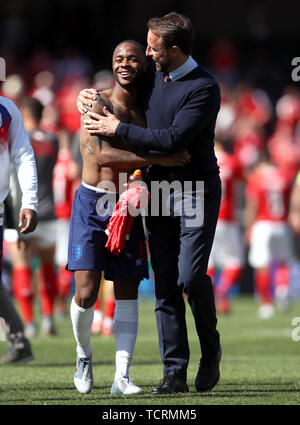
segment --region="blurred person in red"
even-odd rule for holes
[[[236,121],[233,127],[233,153],[236,159],[239,163],[245,175],[253,168],[259,159],[264,145],[264,138],[265,138],[263,129],[261,127],[257,126],[247,119],[241,118]]]
[[[221,105],[219,113],[216,121],[215,138],[219,141],[231,151],[233,150],[233,132],[237,116],[237,114],[234,95],[234,91],[227,86],[223,84],[220,85],[221,91]]]
[[[54,199],[52,185],[53,170],[57,159],[58,147],[58,141],[55,135],[40,128],[43,106],[37,99],[27,97],[23,99],[20,108],[26,130],[28,134],[35,156],[38,178],[38,199],[39,205],[38,216],[39,222],[37,228],[32,234],[23,236],[19,241],[10,243],[13,268],[13,285],[14,293],[21,310],[25,324],[25,334],[29,337],[33,337],[36,333],[36,325],[34,319],[33,301],[34,297],[34,292],[32,284],[31,255],[36,254],[40,262],[40,268],[37,276],[39,293],[41,301],[42,316],[42,331],[45,336],[55,333],[53,317],[53,307],[56,294],[56,278],[54,266],[54,259],[56,236],[56,218],[54,210]]]
[[[250,247],[249,252],[249,264],[255,269],[255,286],[260,304],[258,315],[261,319],[268,319],[272,317],[275,311],[274,306],[274,299],[279,309],[284,310],[289,307],[288,290],[290,279],[290,266],[294,256],[291,231],[287,223],[289,201],[293,179],[290,173],[272,163],[266,154],[260,161],[249,177],[246,192],[245,221],[246,237]],[[272,286],[274,281],[274,295]]]
[[[92,66],[87,57],[83,56],[78,48],[74,46],[70,46],[65,49],[62,59],[57,62],[54,72],[57,90],[56,101],[55,103],[58,109],[60,119],[59,124],[70,131],[73,136],[80,129],[80,115],[76,107],[77,96],[80,91],[81,90],[89,85],[89,78],[92,70]]]
[[[67,301],[70,293],[73,277],[72,273],[65,269],[67,262],[68,242],[73,196],[73,180],[71,174],[72,161],[70,147],[70,139],[67,134],[60,134],[59,141],[59,146],[58,157],[53,172],[53,187],[55,210],[55,214],[57,218],[57,225],[55,251],[55,263],[58,269],[57,276],[57,287],[59,298],[59,311],[61,316],[65,317],[67,310]]]
[[[271,102],[266,92],[261,89],[252,87],[247,82],[241,82],[238,86],[235,92],[235,97],[236,119],[233,129],[233,142],[234,154],[242,166],[245,173],[253,167],[257,162],[263,150],[266,130],[271,118],[272,114]]]
[[[79,130],[80,126],[80,114],[77,109],[76,105],[78,93],[84,88],[87,87],[88,81],[84,78],[80,78],[75,75],[68,75],[64,80],[62,86],[58,91],[56,97],[55,106],[57,107],[59,114],[59,125],[67,129],[73,135]]]
[[[48,103],[44,108],[41,123],[41,128],[46,131],[56,134],[59,142],[59,150],[56,164],[53,171],[53,188],[55,208],[55,212],[57,219],[57,226],[55,254],[55,263],[58,269],[57,274],[58,305],[61,318],[66,316],[67,302],[70,293],[73,277],[71,273],[65,269],[67,262],[67,253],[69,229],[74,189],[74,180],[77,176],[73,172],[74,164],[71,155],[71,135],[69,131],[59,125],[59,111],[53,103]]]
[[[279,126],[275,132],[270,137],[267,142],[267,144],[270,154],[271,161],[278,167],[285,170],[285,172],[290,174],[292,179],[294,178],[299,168],[300,164],[300,146],[295,142],[295,138],[293,134],[293,128],[286,126]]]
[[[34,85],[30,91],[29,91],[28,95],[37,99],[42,103],[44,107],[54,102],[55,94],[53,87],[54,83],[54,74],[49,71],[45,70],[40,72],[35,76],[34,81]]]
[[[233,155],[225,151],[224,147],[219,141],[215,141],[215,152],[220,170],[220,174],[222,185],[222,191],[221,204],[215,236],[208,264],[208,274],[211,276],[213,283],[215,279],[216,269],[221,270],[219,282],[215,287],[216,303],[217,312],[221,314],[226,314],[230,312],[231,308],[228,296],[233,286],[238,282],[241,275],[245,257],[241,231],[235,215],[237,182],[243,180],[243,175],[239,164]]]
[[[294,130],[296,126],[300,120],[300,94],[298,90],[294,87],[287,87],[282,96],[278,100],[276,104],[276,117],[275,129],[277,130],[283,127],[288,129]]]
[[[271,102],[267,94],[263,89],[259,88],[255,88],[251,86],[248,82],[241,82],[238,86],[236,90],[236,107],[238,118],[245,118],[258,126],[264,127],[268,124],[272,116],[272,107]]]
[[[100,287],[97,300],[94,306],[94,318],[92,324],[91,332],[95,335],[100,334],[106,337],[113,335],[113,321],[115,306],[116,305],[115,300],[114,294],[113,281],[107,280],[102,276]]]

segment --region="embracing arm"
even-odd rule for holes
[[[89,134],[84,125],[81,125],[81,131],[80,138],[82,146],[87,145],[89,154],[92,155],[96,155],[99,165],[103,167],[108,167],[122,169],[127,169],[143,167],[156,164],[166,166],[182,166],[187,164],[190,160],[190,155],[186,152],[181,151],[173,154],[174,155],[160,154],[146,154],[133,152],[129,146],[126,150],[120,147],[116,141],[97,134]],[[102,115],[104,104],[100,96],[98,96],[97,100],[90,109],[91,112]],[[83,114],[82,123],[83,124],[85,116]]]
[[[145,129],[131,124],[119,123],[115,133],[129,146],[138,146],[150,149],[159,149],[167,151],[186,148],[191,140],[204,128],[212,117],[218,112],[220,103],[220,97],[218,85],[213,85],[193,93],[178,112],[171,126],[165,129]]]
[[[185,149],[194,137],[208,124],[210,120],[215,118],[220,106],[220,92],[218,84],[212,84],[201,88],[187,96],[169,128],[161,129],[143,128],[132,124],[128,124],[120,121],[115,115],[104,109],[105,116],[88,112],[89,118],[94,118],[85,120],[85,127],[90,134],[101,134],[107,137],[119,136],[128,147],[136,147],[148,149],[168,151],[175,151],[181,149]],[[80,106],[81,101],[77,102]]]

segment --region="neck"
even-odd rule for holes
[[[172,62],[169,66],[168,69],[168,73],[169,73],[177,69],[185,63],[189,57],[190,56],[182,53],[181,53],[176,57],[174,58]]]
[[[113,89],[112,93],[112,97],[116,103],[125,107],[130,107],[134,104],[136,104],[136,101],[138,88],[137,86],[125,87],[122,86],[117,83],[116,83]]]

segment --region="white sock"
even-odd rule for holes
[[[93,321],[94,313],[94,306],[86,309],[82,308],[76,304],[74,296],[71,303],[70,311],[71,319],[73,327],[73,331],[77,345],[77,351],[78,357],[90,357],[92,353],[90,342],[91,334],[91,326]]]
[[[123,376],[129,376],[129,370],[134,350],[138,328],[138,299],[133,299],[131,300],[116,300],[116,304],[114,313],[113,328],[116,345],[116,357],[115,355],[116,365],[115,380],[116,380]]]

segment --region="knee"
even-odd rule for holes
[[[82,290],[76,290],[75,297],[75,301],[77,305],[85,309],[92,307],[95,303],[97,298],[97,294],[96,297],[92,292],[85,289],[84,290],[80,289]]]
[[[76,284],[75,300],[76,304],[84,309],[92,307],[95,303],[97,299],[98,295],[98,290],[95,290],[95,289],[92,284],[84,284],[86,285],[77,286]]]
[[[200,274],[189,276],[188,276],[181,282],[183,292],[188,296],[192,296],[192,297],[200,292],[209,286],[212,286],[212,282],[210,277],[207,274],[201,273],[202,274],[198,273]]]
[[[125,299],[125,300],[136,299],[138,298],[138,289],[140,281],[138,280],[118,280],[114,281],[114,290],[115,298],[120,300]]]

